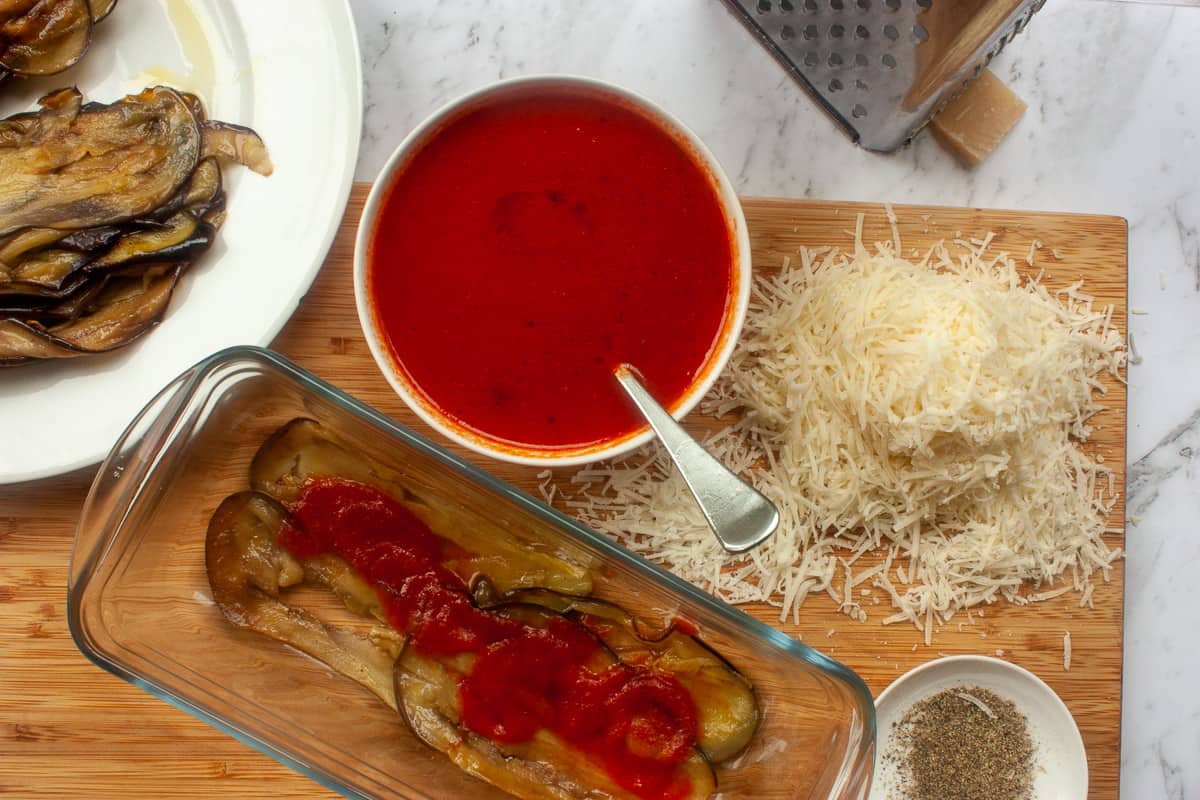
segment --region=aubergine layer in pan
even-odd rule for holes
[[[718,766],[742,753],[756,732],[762,715],[751,685],[738,670],[695,636],[672,625],[650,633],[622,608],[589,597],[598,567],[585,568],[482,525],[457,519],[417,495],[419,478],[375,462],[311,419],[297,419],[277,431],[262,446],[251,464],[249,489],[226,498],[211,519],[206,538],[206,568],[215,603],[229,621],[304,651],[365,688],[394,710],[413,734],[465,771],[519,797],[570,800],[597,798],[709,798],[718,788]],[[510,658],[512,646],[543,638],[554,629],[586,644],[584,659],[572,668],[582,687],[599,687],[616,672],[634,676],[625,689],[615,688],[597,716],[568,696],[557,699],[549,665],[557,656]],[[434,591],[420,581],[419,545],[368,511],[395,502],[436,542],[442,584],[468,593],[451,603],[445,598],[413,617],[398,616],[393,603]],[[288,601],[291,590],[306,584],[327,588],[335,601],[372,626],[367,630],[326,621],[331,613]],[[474,615],[485,615],[507,630],[480,651],[421,643],[429,625],[446,626],[448,641],[470,640]],[[320,518],[334,520],[337,540],[367,535],[371,559],[311,545]],[[310,499],[332,484],[365,492],[365,505],[316,503],[326,510],[314,519]],[[384,563],[417,565],[398,588],[380,573]],[[530,723],[525,708],[550,708],[538,717],[572,725]],[[489,704],[494,692],[517,698],[509,709]],[[688,739],[660,738],[675,728],[691,728]],[[650,686],[673,686],[675,695],[649,694]],[[515,736],[509,723],[533,728]],[[631,782],[631,765],[642,778]]]
[[[107,105],[84,102],[76,89],[63,89],[41,98],[41,110],[0,120],[0,366],[107,352],[128,344],[162,320],[179,275],[212,244],[224,216],[225,202],[221,163],[238,162],[266,176],[273,168],[262,140],[247,128],[206,119],[200,99],[160,85]],[[9,0],[0,0],[1,15]]]
[[[91,42],[94,26],[111,12],[118,0],[0,0],[0,83],[11,76],[30,77],[56,74],[77,63],[86,52]]]

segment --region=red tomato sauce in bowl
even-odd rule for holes
[[[495,449],[576,450],[629,437],[646,427],[611,374],[621,362],[634,365],[660,403],[673,408],[700,379],[729,332],[737,295],[737,245],[713,176],[679,135],[619,96],[552,84],[483,99],[442,122],[394,173],[382,197],[367,248],[366,286],[373,317],[393,362],[424,406]]]

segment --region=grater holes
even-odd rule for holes
[[[803,38],[810,41],[817,39],[819,35],[819,30],[815,24],[810,24],[805,26],[803,33]]]
[[[803,8],[806,13],[816,13],[818,10],[818,5],[817,0],[805,0]]]
[[[928,10],[932,4],[932,0],[916,0],[916,5],[922,10]]]
[[[813,67],[817,66],[819,62],[819,56],[817,52],[813,51],[808,51],[804,57],[804,62],[806,66]]]
[[[835,78],[830,81],[828,85],[828,90],[831,92],[838,92],[844,88],[842,82],[838,79]]]
[[[856,79],[854,84],[856,89],[860,91],[868,91],[869,89],[868,85],[864,81],[860,79]]]
[[[831,37],[835,39],[839,39],[843,37],[845,33],[845,29],[843,25],[839,24],[835,24],[830,27],[829,33]]]
[[[851,113],[854,118],[861,118],[867,116],[867,110],[861,103],[853,106]]]
[[[896,41],[899,37],[898,29],[893,24],[886,24],[883,29],[884,36],[891,41]]]
[[[897,65],[897,60],[889,53],[887,53],[882,56],[881,60],[885,67],[889,69],[894,69]]]
[[[912,35],[914,42],[923,42],[929,38],[929,34],[925,27],[919,23],[913,25]]]
[[[857,0],[856,6],[862,11],[869,11],[871,7],[871,0]]]
[[[757,8],[758,13],[762,14],[765,13],[769,13],[772,9],[770,0],[758,0],[756,8]]]
[[[780,36],[782,39],[789,40],[795,37],[795,29],[790,25],[783,25],[780,31]]]
[[[840,11],[844,9],[844,0],[830,0],[830,7],[834,10]]]
[[[830,67],[839,67],[843,65],[844,61],[840,53],[834,52],[828,56],[827,62]]]
[[[785,13],[792,13],[794,10],[794,4],[789,0],[781,0],[780,5],[780,10]]]
[[[855,34],[856,38],[861,39],[868,39],[870,35],[868,29],[863,25],[857,25],[855,30]]]

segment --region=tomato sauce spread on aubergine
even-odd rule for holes
[[[644,426],[612,376],[615,366],[633,363],[659,401],[670,406],[687,392],[720,342],[733,302],[735,246],[714,180],[679,137],[617,98],[545,88],[492,100],[444,123],[395,175],[383,200],[369,247],[367,291],[395,364],[434,408],[487,439],[537,447],[575,447],[613,440]]]
[[[337,478],[308,478],[278,539],[281,546],[300,560],[329,554],[342,558],[375,587],[393,628],[410,637],[407,645],[426,657],[437,659],[469,654],[476,656],[458,687],[462,724],[502,745],[528,742],[541,729],[549,730],[601,766],[614,782],[638,796],[663,800],[686,796],[690,784],[675,768],[694,751],[697,738],[697,711],[690,696],[674,676],[618,662],[591,669],[602,646],[584,627],[564,617],[552,616],[545,627],[534,627],[472,604],[466,583],[441,563],[452,544],[440,538],[412,511],[375,487]]]

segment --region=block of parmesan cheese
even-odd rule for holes
[[[985,69],[932,119],[930,125],[937,139],[967,166],[975,166],[985,159],[1016,124],[1026,109],[1026,104],[989,70]]]

